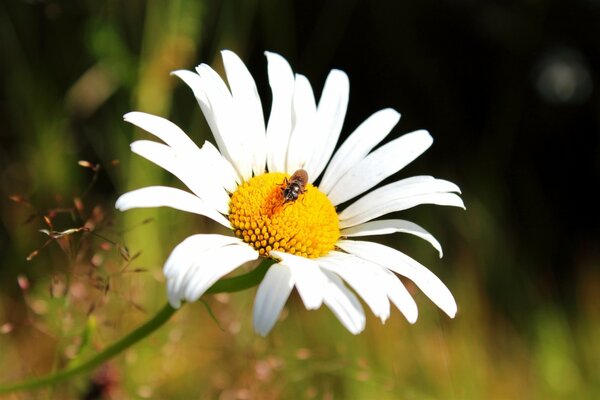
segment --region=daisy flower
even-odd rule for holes
[[[208,65],[202,63],[194,72],[182,70],[172,72],[192,89],[216,141],[216,147],[207,141],[200,148],[175,124],[160,117],[139,112],[127,113],[124,119],[154,135],[163,142],[140,140],[131,144],[132,151],[175,175],[190,191],[161,186],[146,187],[123,194],[115,204],[121,212],[132,208],[165,206],[208,217],[231,230],[231,235],[197,234],[190,236],[174,248],[164,266],[169,303],[174,307],[198,300],[214,283],[246,262],[266,257],[276,260],[259,285],[254,303],[253,324],[259,334],[266,335],[273,327],[291,292],[295,287],[306,309],[319,309],[324,303],[351,333],[356,334],[365,328],[365,314],[357,294],[383,323],[390,316],[390,301],[413,324],[418,317],[417,305],[397,275],[408,278],[451,318],[455,316],[457,305],[450,291],[432,272],[415,260],[395,249],[378,243],[350,238],[401,232],[415,235],[427,241],[442,255],[441,245],[431,234],[415,223],[400,219],[376,219],[387,214],[424,204],[464,207],[456,184],[429,176],[410,177],[373,189],[378,184],[407,165],[429,148],[433,140],[427,131],[421,130],[406,134],[375,149],[399,121],[400,113],[388,108],[378,111],[365,120],[334,153],[347,110],[349,87],[348,75],[339,70],[332,70],[327,77],[320,100],[316,102],[311,85],[305,76],[293,72],[288,62],[278,54],[266,52],[272,102],[267,124],[253,77],[235,52],[224,50],[222,54],[227,83]],[[350,205],[339,206],[358,197]]]

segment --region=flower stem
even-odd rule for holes
[[[0,393],[6,393],[21,390],[33,389],[56,383],[67,379],[81,373],[89,372],[103,363],[150,334],[161,326],[175,313],[176,309],[167,304],[151,319],[136,329],[128,335],[96,355],[89,360],[83,363],[74,365],[68,368],[52,374],[14,384],[4,386],[0,386]]]
[[[52,374],[8,385],[0,385],[0,394],[23,390],[30,390],[54,384],[68,379],[79,374],[89,372],[149,335],[166,323],[177,310],[167,303],[156,315],[123,338],[102,351],[83,363],[77,363],[65,369]],[[250,272],[235,277],[219,280],[206,293],[215,293],[240,291],[257,285],[262,279],[268,269],[275,261],[270,259],[264,259],[261,264]]]

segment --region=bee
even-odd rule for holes
[[[303,169],[298,169],[300,170],[295,171],[289,179],[285,178],[281,189],[284,201],[283,200],[283,204],[297,200],[300,194],[303,194],[306,190],[306,186],[308,182],[308,176],[307,171]]]

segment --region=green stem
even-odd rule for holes
[[[14,384],[4,386],[0,386],[0,393],[6,393],[21,390],[38,388],[65,380],[78,374],[90,371],[150,334],[161,326],[175,313],[176,309],[167,304],[163,309],[150,320],[136,329],[128,335],[96,355],[85,363],[77,364],[56,373]]]
[[[166,323],[177,310],[167,303],[153,318],[137,328],[126,336],[85,362],[73,365],[65,369],[52,374],[9,385],[0,385],[0,394],[23,390],[31,390],[60,382],[79,374],[89,372],[149,335]],[[238,276],[221,280],[215,283],[206,293],[215,293],[240,291],[257,285],[262,279],[268,269],[275,261],[270,259],[264,259],[260,265],[248,273]]]

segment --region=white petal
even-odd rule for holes
[[[385,138],[398,122],[400,118],[400,114],[395,110],[388,108],[377,112],[372,115],[359,126],[344,142],[335,154],[329,164],[319,185],[319,189],[327,194],[342,176],[365,157],[371,150]]]
[[[237,111],[237,115],[231,117],[238,121],[239,128],[243,130],[244,134],[248,139],[246,142],[248,146],[247,151],[252,152],[252,164],[254,175],[259,175],[263,173],[265,169],[266,157],[266,148],[265,125],[262,106],[257,90],[255,82],[245,65],[236,54],[225,49],[222,53],[223,62],[226,72],[229,85]]]
[[[310,181],[313,182],[322,172],[330,159],[333,152],[343,125],[347,109],[349,97],[349,81],[347,76],[343,71],[337,70],[332,70],[327,77],[318,107],[315,128],[318,133],[314,138],[316,140],[312,144],[312,149],[310,158],[305,168],[308,172]]]
[[[324,271],[329,278],[329,284],[325,295],[324,302],[331,310],[338,319],[351,333],[356,335],[364,330],[365,324],[365,317],[363,309],[360,303],[354,294],[346,288],[340,278],[335,274]]]
[[[427,131],[421,130],[404,135],[379,148],[351,167],[349,171],[334,184],[328,196],[334,205],[340,204],[370,189],[391,175],[403,168],[419,156],[431,146],[433,140]]]
[[[460,192],[459,188],[451,182],[434,178],[429,176],[418,176],[400,180],[377,189],[365,195],[350,205],[339,214],[340,222],[340,228],[347,228],[370,220],[391,212],[404,210],[422,204],[432,204],[454,206],[464,208],[464,204],[458,195],[449,192]]]
[[[180,128],[168,120],[160,117],[140,112],[131,112],[124,116],[125,121],[129,122],[147,131],[160,139],[173,149],[174,153],[180,156],[185,155],[189,160],[206,159],[206,167],[217,167],[214,173],[223,187],[227,188],[229,191],[233,191],[239,182],[237,179],[237,174],[231,165],[220,154],[211,143],[205,142],[204,146],[200,149]],[[199,75],[186,71],[176,71],[179,72],[186,72],[185,76],[192,75],[200,79]],[[197,169],[202,171],[205,169]]]
[[[386,292],[381,290],[382,282],[382,273],[376,273],[375,268],[370,268],[367,266],[368,262],[355,256],[339,252],[333,251],[326,256],[318,259],[322,268],[337,274],[354,289],[357,293],[367,304],[376,316],[383,322],[390,316],[390,307]],[[374,266],[380,270],[382,269],[378,266]]]
[[[196,73],[191,71],[183,70],[177,70],[170,73],[176,76],[186,83],[192,90],[197,100],[200,104],[202,108],[208,107],[208,100],[202,88],[201,77]],[[212,132],[213,131],[212,126],[208,120]]]
[[[211,206],[221,213],[226,214],[229,209],[229,196],[222,186],[221,182],[214,180],[215,176],[207,166],[203,156],[203,152],[199,149],[195,149],[193,152],[179,153],[167,145],[152,141],[142,140],[131,143],[131,151],[145,158],[173,174],[181,180],[191,191],[204,200]]]
[[[264,337],[273,327],[281,311],[291,292],[293,285],[292,274],[289,267],[277,264],[270,267],[258,288],[254,303],[253,316],[253,323],[255,331]]]
[[[139,189],[123,194],[116,201],[115,207],[121,211],[136,208],[161,207],[165,206],[192,213],[203,215],[210,218],[228,228],[231,229],[231,225],[229,221],[213,208],[206,204],[203,200],[192,194],[179,189],[161,186],[153,186]]]
[[[189,302],[193,302],[199,299],[209,287],[222,277],[246,262],[258,258],[258,253],[246,244],[236,244],[227,246],[210,249],[200,252],[190,249],[189,254],[194,256],[182,261],[180,268],[184,273],[178,274],[174,277],[167,280],[175,281],[172,286],[174,292],[169,294],[169,298],[176,298]]]
[[[221,235],[204,235],[200,234],[191,236],[175,247],[164,266],[164,273],[167,279],[167,285],[169,301],[175,307],[179,307],[182,299],[188,302],[195,301],[211,286],[219,279],[246,262],[258,258],[258,252],[239,240]]]
[[[429,242],[439,253],[440,259],[443,255],[441,244],[435,239],[436,238],[420,226],[410,221],[398,219],[391,219],[389,220],[380,220],[368,222],[344,229],[340,231],[341,236],[351,237],[377,235],[383,235],[398,232],[408,233],[419,237]]]
[[[167,295],[168,301],[171,306],[175,308],[179,308],[181,305],[181,300],[183,299],[183,295],[179,292],[179,288],[175,285],[175,281],[173,280],[167,280]]]
[[[365,301],[371,308],[376,316],[379,316],[383,323],[389,314],[389,298],[403,314],[410,323],[414,323],[417,319],[418,315],[418,310],[415,302],[398,277],[386,268],[353,255],[333,251],[320,260],[328,260],[335,257],[338,261],[339,267],[334,271],[350,284],[353,288]],[[347,270],[350,265],[358,265],[357,271],[348,272]],[[345,279],[349,272],[357,275],[350,279]],[[361,264],[356,264],[358,259]]]
[[[206,141],[201,149],[202,156],[201,159],[203,160],[200,171],[207,175],[211,175],[218,182],[229,192],[232,193],[236,190],[239,183],[238,176],[234,168],[219,152],[212,143]]]
[[[202,296],[205,292],[209,288],[222,277],[226,275],[246,262],[257,259],[260,254],[246,243],[242,244],[236,244],[227,246],[204,253],[200,258],[193,261],[195,266],[193,275],[187,283],[185,290],[185,301],[190,302],[195,301]]]
[[[277,251],[271,251],[271,255],[281,260],[279,264],[288,266],[292,274],[292,279],[305,306],[308,310],[317,309],[322,305],[324,293],[327,283],[327,279],[315,261],[307,258],[293,255],[288,253]]]
[[[337,242],[337,246],[350,253],[367,260],[376,263],[410,279],[441,309],[451,317],[455,316],[457,309],[456,303],[451,293],[439,278],[425,267],[410,257],[392,248],[377,243],[361,241],[354,241],[342,240]]]
[[[174,149],[199,150],[196,144],[176,125],[170,121],[164,118],[141,112],[131,112],[124,115],[124,120],[135,125],[144,130],[154,135]]]
[[[232,164],[243,180],[247,180],[251,178],[252,174],[252,160],[253,156],[252,151],[248,151],[248,137],[239,129],[237,108],[230,93],[228,88],[218,74],[209,66],[204,63],[197,67],[197,72],[201,78],[202,87],[207,98],[216,131],[212,130],[220,150],[227,160]],[[208,118],[205,111],[205,116]]]
[[[214,249],[218,249],[233,243],[241,243],[240,239],[233,237],[215,234],[197,234],[189,237],[175,247],[167,259],[163,268],[163,273],[167,279],[167,290],[170,303],[175,307],[179,307],[180,303],[185,297],[186,279],[192,276],[193,263],[200,258],[202,254]]]
[[[220,150],[225,158],[229,160],[231,156],[227,151],[227,147],[224,142],[214,115],[213,110],[203,86],[204,86],[201,78],[199,74],[189,71],[179,70],[171,73],[183,80],[193,91],[208,124]],[[235,175],[238,175],[238,182],[241,177],[237,174],[237,170]]]
[[[320,133],[315,128],[317,109],[313,91],[309,81],[306,77],[300,74],[296,74],[296,79],[294,89],[292,122],[293,120],[293,130],[290,136],[289,145],[287,151],[286,172],[292,174],[297,170],[306,166],[309,156],[315,149],[315,144],[316,136]],[[309,181],[311,177],[309,174]]]
[[[389,277],[385,281],[384,287],[385,287],[389,298],[396,307],[400,310],[410,324],[415,323],[418,317],[418,309],[414,300],[404,285],[397,276],[387,269],[382,267],[388,276]]]
[[[272,92],[272,105],[269,119],[266,131],[267,145],[267,167],[270,172],[281,172],[285,171],[285,165],[289,140],[292,129],[292,102],[295,82],[293,72],[288,62],[282,57],[275,53],[265,52],[268,62],[268,72],[269,82]]]
[[[196,234],[187,238],[174,248],[164,265],[163,272],[167,278],[173,278],[181,275],[181,266],[185,264],[185,260],[194,258],[193,254],[198,254],[211,249],[218,248],[234,244],[245,244],[242,240],[236,237],[217,234]]]

